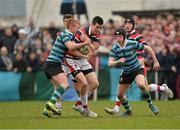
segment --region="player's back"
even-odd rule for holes
[[[68,50],[68,49],[65,45],[64,43],[72,39],[73,37],[74,36],[70,33],[66,31],[64,31],[60,33],[57,37],[56,41],[55,41],[50,53],[47,59],[47,61],[60,62],[62,62],[64,58],[64,56]]]

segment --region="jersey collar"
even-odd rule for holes
[[[73,32],[72,34],[68,29],[65,29],[66,32],[73,36]]]
[[[117,42],[118,47],[122,49],[124,49],[126,47],[127,43],[128,40],[126,38],[124,42],[125,42],[125,43],[123,47],[121,47]]]

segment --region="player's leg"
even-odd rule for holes
[[[160,85],[156,84],[151,84],[147,85],[149,86],[149,91],[152,92],[157,91],[161,91],[165,93],[167,97],[168,96],[169,98],[173,98],[174,96],[172,90],[165,84]]]
[[[116,98],[116,99],[112,113],[113,112],[114,113],[118,113],[121,105],[121,103],[117,95]],[[120,78],[121,76],[123,71],[121,71]]]
[[[62,106],[60,97],[56,102],[56,106],[60,112],[61,110],[62,112]],[[50,80],[51,82],[54,87],[54,91],[53,95],[55,93],[57,88],[58,88],[58,84],[51,79]],[[53,113],[54,115],[56,114],[54,113]]]
[[[69,85],[68,84],[66,75],[64,73],[60,73],[54,76],[52,76],[52,78],[53,82],[54,82],[58,85],[51,97],[49,102],[47,103],[46,108],[47,109],[49,109],[55,113],[58,114],[60,113],[56,106],[55,105],[58,99],[60,99],[64,92],[68,89]]]
[[[80,102],[75,104],[78,104],[74,106],[81,107],[81,106],[85,109],[87,109],[87,97],[88,99],[87,90],[87,85],[88,87],[87,81],[83,73],[82,72],[78,73],[75,77],[75,80],[78,82],[74,84],[76,84],[76,87],[75,87],[77,91],[79,94],[81,100],[77,102]]]
[[[99,85],[99,82],[97,78],[96,74],[93,69],[89,62],[88,63],[87,59],[82,59],[81,64],[82,71],[86,78],[88,83],[88,96],[90,96]]]
[[[61,65],[62,69],[67,77],[68,77],[68,75],[70,72],[66,66],[66,65],[62,63]],[[58,99],[56,103],[56,107],[60,110],[58,111],[62,111],[62,108],[61,99]],[[58,84],[56,83],[52,80],[50,80],[53,85],[54,87],[55,85],[55,88],[57,88]],[[55,91],[56,89],[55,90],[54,88],[54,93]]]
[[[82,110],[81,106],[82,108],[82,96],[85,97],[84,93],[88,90],[86,90],[87,88],[87,81],[84,75],[81,71],[81,59],[77,59],[68,57],[66,57],[65,63],[69,69],[71,74],[72,74],[74,78],[73,81],[75,89],[79,97],[77,102],[76,102],[74,106],[73,104],[73,109],[77,111],[81,111]],[[85,99],[84,97],[83,100]]]
[[[77,101],[76,102],[73,106],[73,110],[77,110],[76,111],[81,107],[82,107],[81,97],[80,93],[81,94],[82,89],[81,89],[83,86],[81,83],[75,80],[73,81],[73,85],[77,93],[78,97]]]
[[[118,92],[118,97],[122,105],[125,109],[126,111],[122,113],[119,114],[119,116],[128,116],[132,115],[132,111],[130,106],[129,105],[128,101],[125,95],[124,95],[128,88],[129,88],[130,84],[120,84],[120,86]]]
[[[127,90],[129,87],[129,85],[123,85],[125,84],[121,85],[119,84],[118,90],[117,93],[117,97],[116,97],[119,101],[120,103],[120,100],[124,101],[122,100],[126,99],[125,95],[124,95]],[[109,114],[114,115],[119,114],[119,107],[115,106],[114,108],[105,108],[105,112]],[[122,96],[123,95],[125,96]],[[121,98],[122,97],[124,98]]]
[[[52,81],[52,83],[54,86],[55,91],[52,95],[50,99],[47,103],[46,106],[46,110],[51,111],[56,114],[58,115],[62,114],[61,113],[57,108],[55,104],[60,97],[61,99],[61,96],[65,91],[68,87],[69,86],[67,80],[67,78],[63,71],[60,63],[50,62],[46,62],[44,66],[44,70],[46,75],[48,79]]]
[[[83,70],[83,74],[84,73],[88,83],[88,96],[89,96],[93,93],[96,88],[97,90],[98,85],[99,87],[99,82],[97,78],[96,73],[91,69],[87,69],[89,70]]]
[[[143,70],[141,69],[137,71],[136,74],[135,80],[137,85],[141,90],[143,94],[143,95],[145,98],[149,106],[149,107],[154,114],[157,115],[159,112],[158,108],[153,104],[150,94],[146,86],[145,85],[145,78],[143,72]]]
[[[94,71],[92,70],[94,69],[90,69],[88,70],[84,70],[83,73],[84,73],[88,83],[88,97],[93,93],[96,88],[97,90],[98,85],[99,87],[99,81],[98,83],[97,77]],[[92,117],[96,117],[99,115],[91,110],[90,109],[88,114],[90,114],[88,116]]]
[[[117,97],[123,106],[125,107],[126,111],[124,113],[120,113],[120,115],[132,115],[131,109],[128,103],[128,101],[125,96],[126,95],[124,95],[127,90],[129,87],[129,86],[134,79],[133,78],[131,75],[123,74],[120,76],[120,78],[118,91],[118,95]],[[117,114],[119,112],[119,108],[117,109],[115,109],[115,106],[113,109],[105,108],[105,111],[109,114]]]
[[[53,117],[59,116],[59,113],[57,114],[51,111],[52,110],[47,110],[46,107],[43,111],[43,115],[48,116],[46,117],[50,117],[55,116]],[[51,78],[50,81],[52,84],[54,88],[54,92],[53,95],[55,93],[58,86],[56,82],[54,82]],[[58,104],[58,108],[57,106],[57,102],[56,104],[56,108],[57,107],[59,111],[61,111],[61,106],[62,105]]]
[[[144,69],[145,83],[146,87],[148,88],[150,92],[159,91],[161,91],[165,93],[169,98],[173,98],[173,93],[171,89],[165,84],[160,85],[156,84],[149,84],[148,86],[147,74],[147,70],[144,64],[144,59],[142,58],[138,60],[140,61],[140,63]]]

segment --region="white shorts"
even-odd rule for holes
[[[66,76],[68,76],[70,72],[69,68],[64,64],[61,64],[62,68],[62,69],[64,72]]]
[[[79,71],[80,69],[80,71],[93,70],[92,66],[91,65],[87,60],[88,59],[83,58],[77,59],[78,58],[75,59],[68,57],[65,58],[65,63],[68,68],[69,69],[71,73],[75,71]]]

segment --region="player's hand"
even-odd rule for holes
[[[91,43],[91,42],[90,38],[87,37],[85,43],[86,41],[86,45],[92,44]]]
[[[158,70],[160,67],[160,65],[158,61],[157,61],[155,62],[154,63],[154,67],[153,68],[154,70]]]
[[[127,60],[125,58],[121,58],[117,61],[118,64],[122,64]]]

